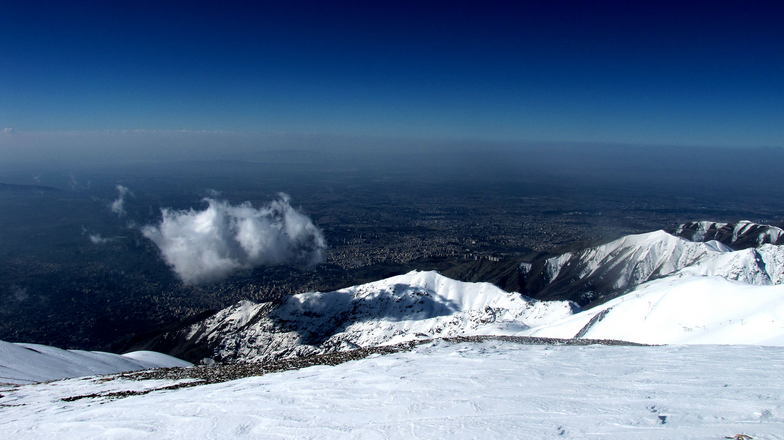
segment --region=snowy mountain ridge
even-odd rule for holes
[[[311,292],[294,295],[277,302],[258,303],[241,301],[204,319],[162,334],[156,343],[144,347],[177,354],[195,362],[212,360],[220,362],[268,361],[439,337],[482,335],[526,335],[540,328],[545,328],[569,318],[581,309],[577,304],[565,298],[582,300],[582,304],[599,304],[617,295],[636,291],[654,280],[688,281],[696,277],[713,277],[733,281],[737,295],[745,295],[748,287],[784,284],[784,246],[766,244],[736,251],[717,241],[693,242],[662,231],[627,236],[602,245],[566,254],[528,265],[520,265],[520,269],[548,284],[544,287],[565,288],[575,295],[554,295],[555,299],[537,300],[518,293],[505,291],[489,283],[471,283],[454,280],[433,272],[414,272],[330,292]],[[580,327],[554,336],[574,338],[586,324]],[[611,338],[625,340],[626,332],[620,331]],[[590,308],[580,319],[593,313]]]
[[[69,377],[88,376],[164,367],[187,366],[192,364],[161,353],[146,351],[131,352],[121,355],[103,352],[76,350],[67,350],[44,345],[0,341],[0,383],[11,384],[22,384],[60,379]]]
[[[213,347],[215,359],[223,361],[270,361],[288,357],[318,354],[361,347],[400,343],[409,340],[453,336],[497,334],[512,334],[568,316],[579,308],[569,301],[537,301],[513,292],[506,292],[488,283],[466,283],[450,279],[435,272],[414,272],[332,292],[313,292],[294,295],[279,304],[242,301],[189,328],[185,337],[194,344],[205,343]]]
[[[546,263],[548,274],[552,274],[551,281],[556,279],[565,266],[579,264],[578,277],[585,278],[595,275],[600,271],[605,272],[621,269],[612,287],[619,289],[641,283],[656,275],[665,275],[695,263],[709,256],[731,251],[729,247],[715,241],[700,243],[689,242],[669,234],[662,230],[652,232],[625,236],[619,239],[596,247],[588,248],[576,254],[568,253],[548,259]]]
[[[547,259],[537,267],[533,265],[521,268],[536,287],[547,295],[547,291],[558,292],[565,290],[582,291],[582,296],[570,298],[585,305],[594,299],[595,292],[605,294],[630,289],[647,281],[668,276],[711,275],[758,285],[781,284],[784,280],[784,246],[764,244],[758,247],[735,250],[718,241],[694,242],[659,230],[653,232],[625,236],[611,242],[577,252],[571,252]]]
[[[727,223],[708,221],[698,221],[681,224],[672,233],[692,241],[702,241],[717,240],[736,249],[759,246],[765,244],[784,244],[784,230],[775,226],[755,223],[745,220],[734,223]]]
[[[269,361],[437,337],[479,335],[529,335],[575,337],[601,307],[582,313],[575,303],[563,300],[539,301],[514,292],[506,292],[489,283],[472,283],[456,281],[434,272],[414,272],[331,292],[310,292],[291,296],[279,303],[257,303],[241,301],[180,331],[176,337],[187,346],[206,347],[205,354],[216,361]],[[624,300],[640,296],[654,280],[668,279],[673,289],[679,286],[678,279],[687,285],[696,277],[734,281],[728,289],[737,292],[733,298],[742,298],[751,287],[784,284],[784,247],[768,244],[736,251],[718,241],[694,242],[658,230],[650,233],[631,235],[599,246],[552,258],[542,267],[555,284],[565,282],[591,287],[604,283],[614,290],[624,289],[631,292]],[[540,328],[555,328],[555,324],[572,318],[583,323],[579,328],[550,335]],[[627,331],[615,330],[611,339],[627,339]],[[683,304],[688,310],[699,305]],[[672,343],[684,338],[673,338]]]

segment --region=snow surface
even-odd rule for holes
[[[763,285],[780,284],[784,283],[784,246],[767,244],[763,244],[757,248],[751,248],[711,255],[700,260],[690,266],[684,267],[673,274],[677,276],[694,275],[717,276],[750,284]]]
[[[112,400],[104,398],[63,402],[60,398],[110,389],[117,391],[145,386],[121,381],[70,380],[0,390],[0,432],[8,439],[216,439],[239,438],[270,439],[296,438],[301,439],[469,439],[502,438],[539,439],[717,439],[742,433],[757,439],[784,439],[784,349],[779,347],[733,346],[674,346],[652,347],[597,346],[528,346],[497,342],[451,344],[440,342],[403,353],[368,358],[331,367],[320,366],[221,383]]]
[[[191,364],[171,356],[155,352],[141,351],[121,355],[103,352],[75,350],[66,350],[44,345],[0,341],[0,384],[21,384],[73,377],[115,373],[161,367],[189,366]]]
[[[677,277],[673,276],[645,283],[628,293],[601,305],[566,318],[558,322],[525,331],[520,335],[568,338],[574,337],[582,330],[581,337],[595,339],[617,339],[635,342],[658,344],[751,344],[784,346],[784,285],[766,286],[751,285],[716,277]]]
[[[424,272],[414,271],[407,274],[332,292],[315,292],[293,295],[280,305],[242,301],[191,327],[186,337],[197,343],[206,342],[216,346],[215,357],[220,360],[269,361],[288,357],[308,355],[438,337],[476,335],[511,335],[535,326],[543,325],[571,315],[577,306],[568,301],[537,301],[514,292],[507,292],[489,283],[473,283],[456,281],[432,271]]]

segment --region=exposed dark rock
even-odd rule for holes
[[[363,348],[359,349],[290,359],[267,363],[240,362],[228,364],[204,365],[181,368],[165,368],[125,373],[111,377],[136,380],[192,380],[162,387],[135,391],[124,391],[105,393],[95,393],[66,397],[62,401],[73,401],[88,398],[121,398],[138,395],[142,395],[157,391],[171,390],[227,381],[278,372],[299,369],[317,365],[336,365],[355,360],[362,359],[374,354],[391,354],[410,350],[417,346],[435,341],[455,343],[493,341],[501,341],[529,345],[609,345],[646,346],[643,344],[614,340],[570,339],[506,336],[467,336],[413,341],[394,345]]]

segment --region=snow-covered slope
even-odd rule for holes
[[[765,244],[784,244],[784,230],[775,226],[759,224],[744,220],[736,223],[724,223],[708,221],[701,221],[691,222],[680,225],[672,232],[676,235],[694,241],[702,241],[717,240],[736,249],[755,247]]]
[[[531,289],[537,291],[539,298],[566,297],[582,304],[588,304],[593,300],[607,294],[624,291],[651,280],[681,272],[693,275],[711,275],[753,284],[780,284],[784,279],[784,247],[766,244],[756,248],[749,248],[736,251],[717,241],[695,242],[680,238],[660,230],[643,234],[629,235],[608,243],[573,253],[568,253],[547,259],[541,264],[531,266],[526,275],[530,280]]]
[[[386,344],[392,344],[415,339],[452,336],[492,334],[512,334],[571,315],[576,309],[575,305],[567,301],[539,302],[515,293],[506,292],[488,283],[469,283],[452,280],[437,273],[413,271],[407,274],[331,292],[316,292],[293,295],[281,304],[240,302],[187,329],[183,337],[192,344],[206,344],[212,348],[215,359],[223,361],[264,361]]]
[[[714,276],[755,285],[775,285],[784,283],[784,246],[764,244],[756,248],[749,248],[737,251],[730,251],[717,254],[707,255],[696,262],[677,271],[672,275],[681,276],[691,275]]]
[[[182,366],[189,366],[188,362],[160,353],[145,351],[134,352],[121,355],[103,352],[75,350],[65,350],[49,346],[36,344],[14,343],[0,341],[0,383],[13,384],[30,383],[72,377],[115,373],[152,368]]]
[[[569,338],[576,336],[595,339],[617,339],[641,343],[664,344],[748,344],[784,346],[784,285],[766,286],[751,285],[718,277],[672,276],[643,284],[630,292],[601,305],[566,318],[558,322],[523,332],[520,335]]]
[[[619,346],[528,346],[497,342],[425,345],[412,351],[368,358],[334,366],[318,366],[221,383],[117,399],[102,398],[61,401],[63,397],[142,388],[144,382],[75,380],[0,390],[0,428],[3,438],[18,440],[37,439],[85,440],[94,439],[367,439],[543,439],[672,440],[719,439],[745,433],[755,439],[784,440],[784,383],[781,368],[784,363],[784,349],[779,347],[705,346],[628,347]]]

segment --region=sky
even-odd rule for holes
[[[780,2],[559,1],[505,2],[195,2],[101,1],[49,2],[0,0],[0,139],[38,132],[51,136],[129,130],[152,133],[174,131],[394,137],[403,138],[615,143],[717,146],[784,146],[784,4]]]

